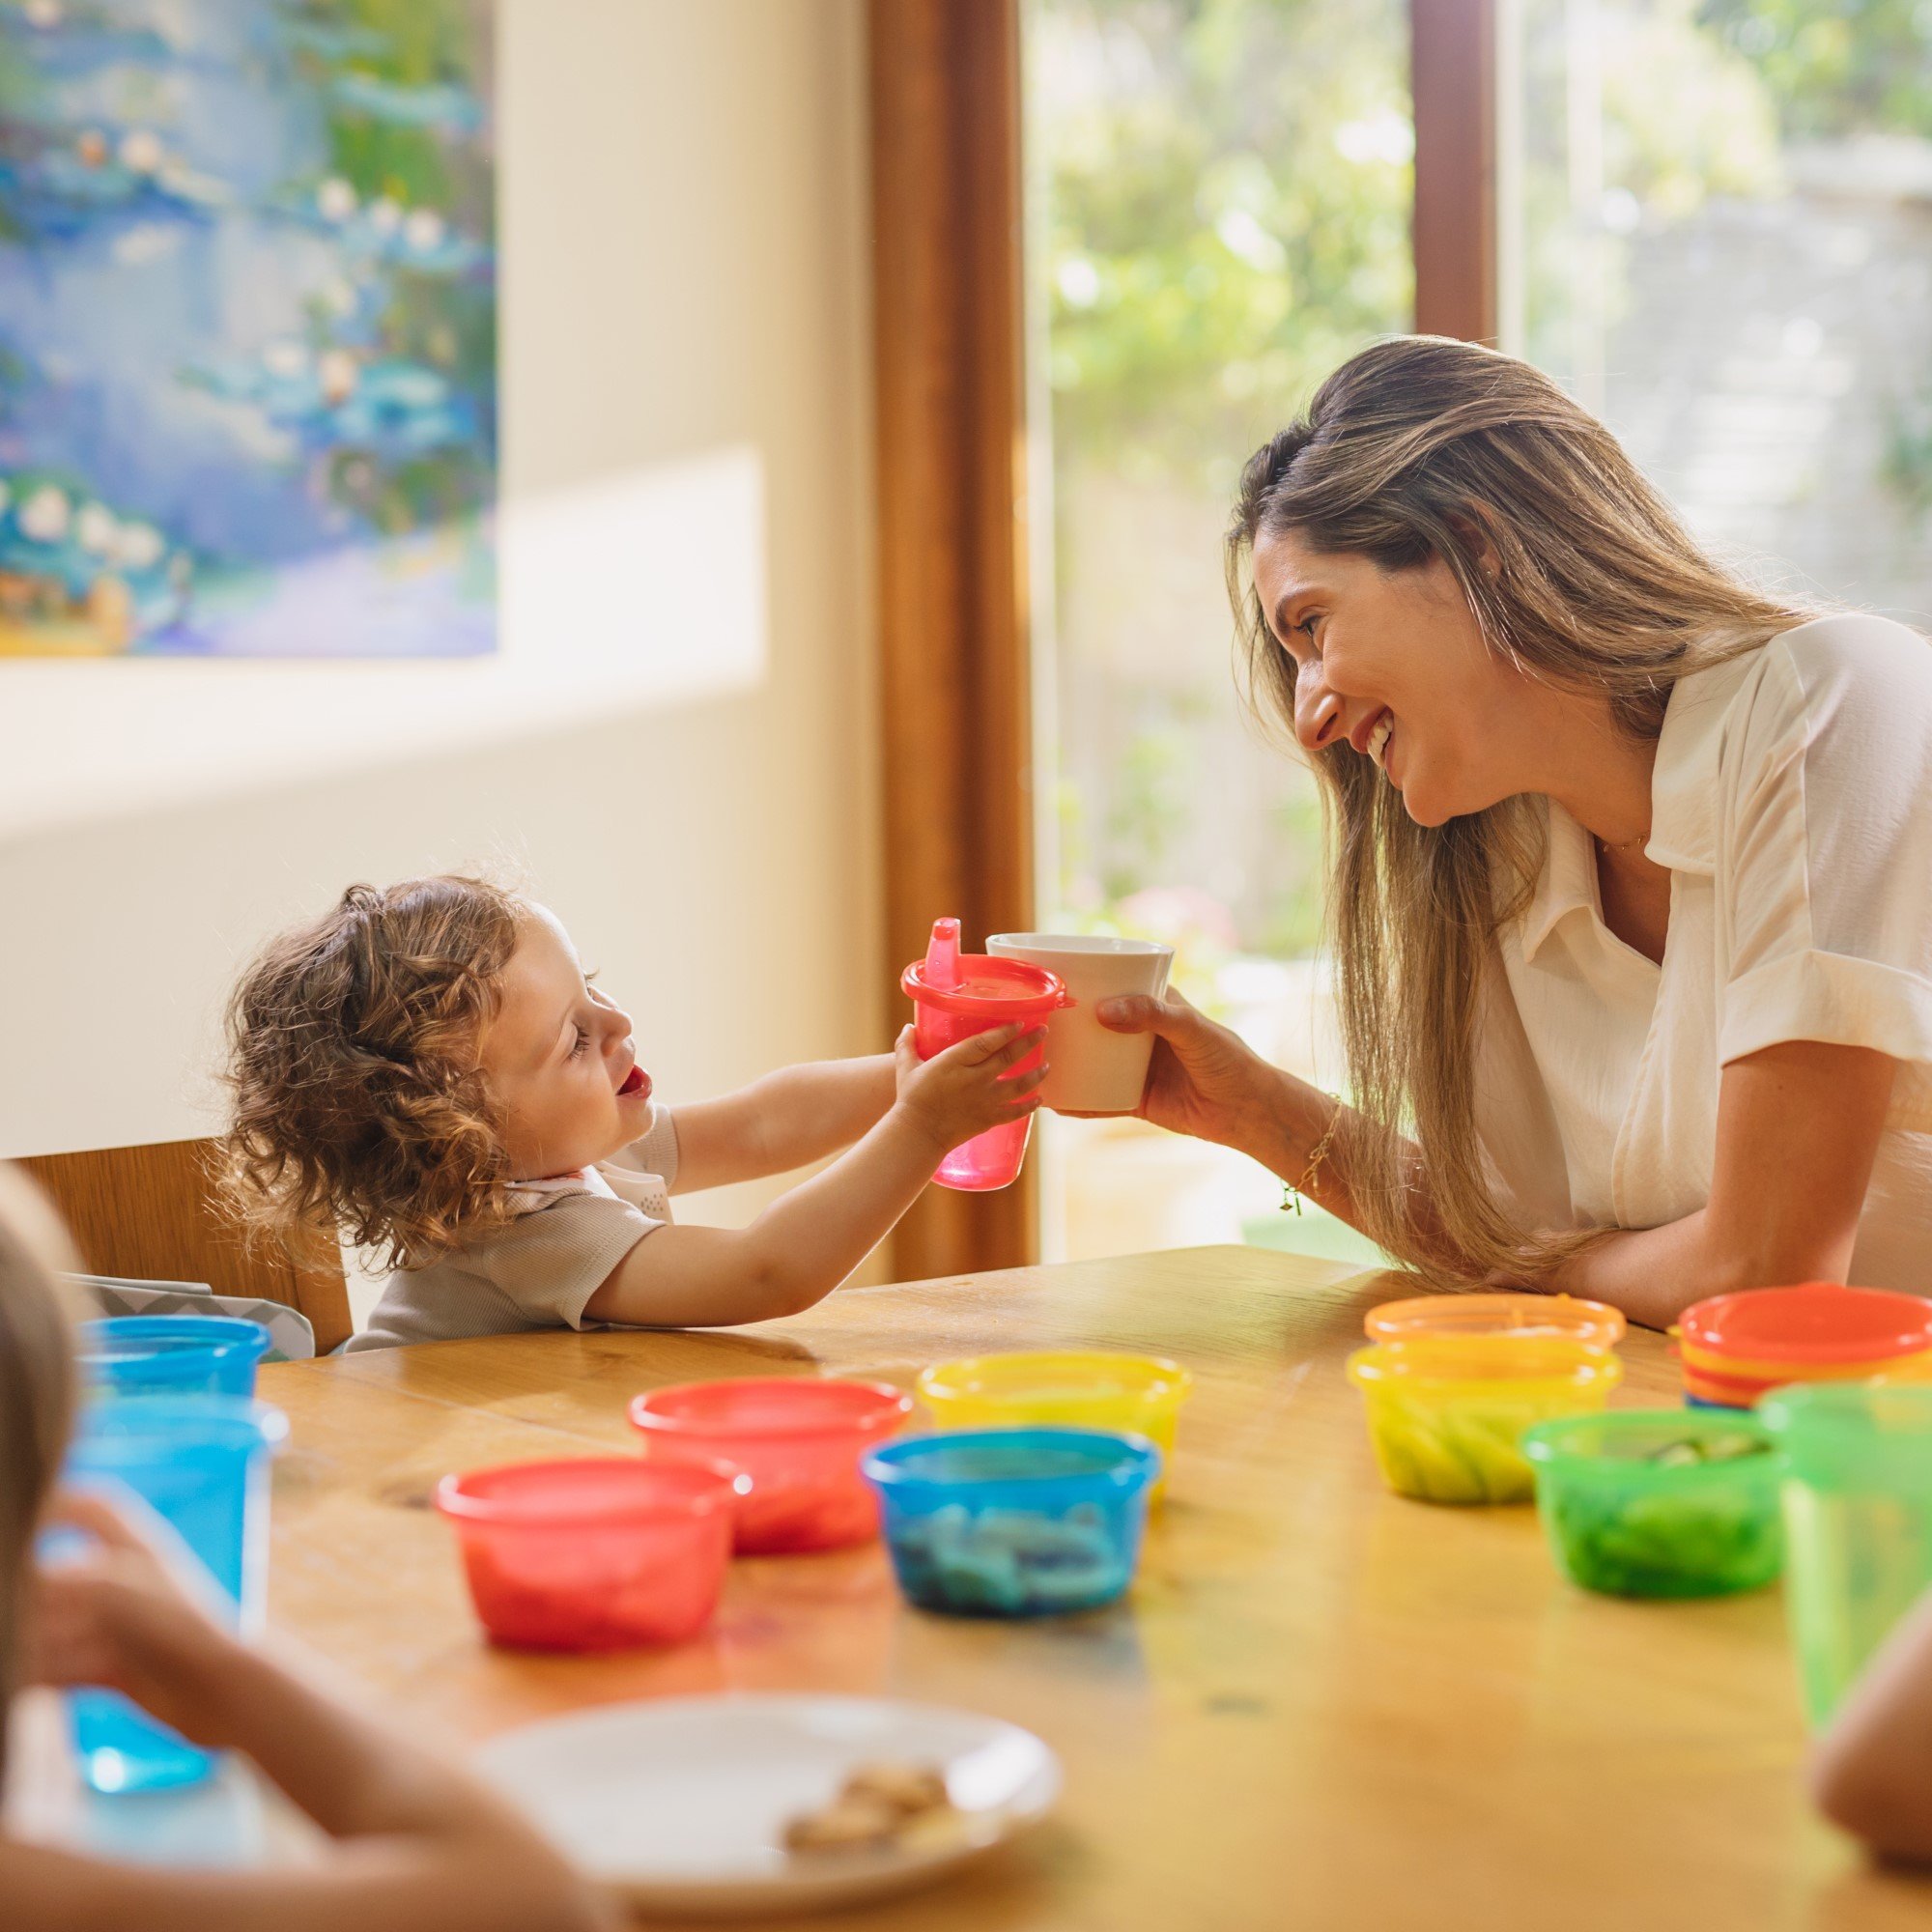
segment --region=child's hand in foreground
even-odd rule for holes
[[[46,1511],[43,1529],[80,1533],[59,1540],[75,1546],[39,1562],[31,1576],[24,1674],[28,1680],[55,1687],[95,1686],[115,1690],[201,1745],[218,1745],[210,1723],[218,1701],[207,1694],[235,1640],[213,1621],[223,1601],[213,1581],[164,1521],[149,1513],[145,1522],[99,1494],[67,1490],[57,1494]]]
[[[903,1029],[895,1046],[898,1113],[932,1138],[944,1153],[987,1129],[1024,1118],[1038,1107],[1037,1091],[1046,1074],[1045,1063],[1014,1076],[1010,1070],[1042,1045],[1045,1028],[1011,1024],[969,1037],[923,1063],[918,1059],[913,1027]]]

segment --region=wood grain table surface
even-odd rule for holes
[[[1217,1247],[846,1291],[799,1319],[748,1331],[550,1333],[378,1351],[264,1370],[261,1393],[290,1414],[292,1440],[275,1472],[271,1618],[356,1677],[382,1707],[460,1747],[523,1721],[617,1699],[741,1690],[842,1691],[964,1706],[1028,1725],[1061,1753],[1068,1784],[1058,1819],[1002,1859],[938,1889],[833,1920],[887,1932],[1242,1932],[1303,1928],[1794,1932],[1932,1926],[1932,1883],[1877,1871],[1809,1810],[1803,1788],[1804,1736],[1778,1591],[1674,1606],[1596,1599],[1563,1582],[1543,1545],[1533,1508],[1432,1508],[1384,1492],[1343,1366],[1368,1308],[1409,1285],[1268,1250]],[[1136,1587],[1123,1605],[1077,1618],[1012,1623],[946,1619],[906,1607],[881,1548],[734,1562],[713,1632],[672,1651],[588,1660],[494,1650],[474,1625],[448,1531],[428,1504],[439,1475],[501,1461],[635,1447],[624,1406],[637,1391],[670,1381],[756,1373],[859,1375],[907,1385],[928,1361],[988,1350],[1065,1345],[1153,1350],[1179,1357],[1198,1378]],[[1624,1405],[1678,1400],[1676,1371],[1662,1338],[1637,1331],[1624,1343]]]

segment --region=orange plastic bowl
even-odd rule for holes
[[[1627,1331],[1622,1312],[1604,1303],[1559,1295],[1492,1293],[1430,1294],[1385,1303],[1371,1310],[1365,1319],[1365,1330],[1372,1343],[1491,1341],[1511,1339],[1570,1341],[1605,1351],[1615,1346]]]

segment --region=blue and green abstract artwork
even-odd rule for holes
[[[483,654],[496,646],[497,316],[492,10],[488,0],[0,0],[0,656],[437,657]]]

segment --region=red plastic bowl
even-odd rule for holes
[[[751,1479],[735,1512],[736,1548],[742,1553],[790,1553],[838,1548],[872,1540],[879,1532],[878,1500],[858,1470],[864,1453],[903,1427],[915,1407],[910,1396],[887,1384],[827,1378],[772,1377],[671,1385],[638,1396],[629,1404],[629,1419],[643,1436],[648,1463],[720,1461]]]
[[[476,1614],[494,1640],[518,1647],[575,1651],[611,1650],[682,1642],[705,1628],[715,1611],[732,1542],[733,1472],[700,1464],[654,1464],[621,1457],[520,1463],[445,1476],[436,1490],[437,1508],[455,1525]]]

